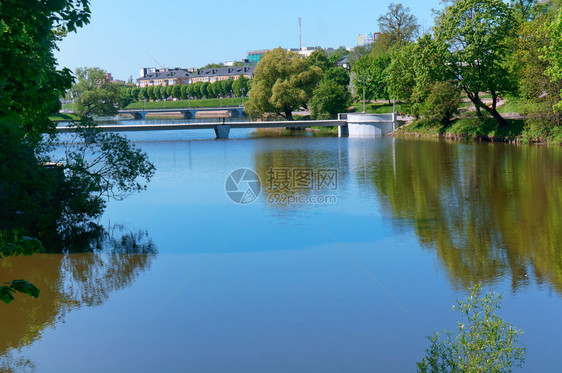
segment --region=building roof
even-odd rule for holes
[[[231,67],[209,68],[196,71],[191,73],[186,70],[181,69],[177,69],[166,71],[159,71],[150,73],[143,77],[137,79],[137,81],[146,80],[164,79],[162,80],[196,77],[230,76],[234,77],[235,76],[253,74],[256,66],[240,66],[238,67]]]
[[[248,55],[259,55],[263,54],[269,50],[267,49],[264,49],[260,50],[256,50],[248,51]]]
[[[191,75],[187,70],[177,69],[173,69],[175,70],[161,71],[160,71],[149,73],[143,77],[137,79],[137,81],[143,80],[166,79],[172,79],[185,78],[190,76]]]
[[[246,75],[253,74],[254,70],[255,70],[255,66],[240,66],[238,67],[228,67],[212,68],[202,69],[190,75],[193,77],[205,77],[210,76],[208,77],[217,76],[238,76],[242,74]]]
[[[343,57],[337,64],[337,66],[342,66],[346,64],[348,64],[348,57],[347,55]]]

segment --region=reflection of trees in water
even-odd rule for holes
[[[557,148],[537,147],[518,147],[501,144],[486,144],[466,145],[441,142],[397,141],[393,152],[390,147],[372,156],[365,167],[356,169],[358,177],[374,185],[381,197],[384,208],[390,211],[399,225],[413,226],[422,244],[437,251],[440,260],[448,270],[452,283],[458,287],[466,287],[475,281],[494,282],[506,276],[511,276],[513,290],[528,283],[532,276],[539,283],[546,281],[562,293],[562,220],[560,216],[562,200],[562,150]]]
[[[15,372],[32,372],[36,370],[36,366],[34,362],[24,357],[15,357],[11,351],[9,351],[0,355],[0,371],[10,373]]]
[[[279,195],[290,197],[333,194],[332,185],[326,185],[330,176],[334,174],[337,181],[347,176],[344,172],[347,168],[347,159],[345,151],[341,151],[334,143],[336,139],[319,139],[317,143],[313,144],[309,141],[297,138],[290,142],[283,138],[278,142],[273,140],[266,142],[259,142],[258,147],[254,153],[254,170],[259,176],[262,183],[262,192],[266,200],[276,202],[269,205],[281,208],[288,207],[289,202],[275,198]],[[319,181],[323,176],[324,184]]]
[[[37,254],[27,257],[14,257],[5,259],[0,262],[1,269],[7,278],[26,278],[40,288],[41,294],[39,298],[21,297],[8,306],[0,306],[0,318],[3,322],[0,338],[0,371],[9,371],[9,366],[22,368],[33,363],[12,357],[10,350],[20,348],[38,339],[45,328],[54,327],[56,322],[62,321],[68,312],[82,306],[101,305],[112,292],[131,285],[139,274],[149,269],[152,261],[157,254],[157,250],[147,232],[130,232],[121,226],[112,226],[107,230],[100,228],[86,237],[75,237],[74,243],[69,243],[71,253],[61,254]],[[21,367],[19,363],[27,364]]]

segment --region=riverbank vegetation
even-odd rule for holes
[[[4,52],[3,67],[11,73],[0,76],[0,177],[0,260],[10,256],[29,255],[42,250],[57,251],[70,249],[64,244],[66,239],[90,232],[109,198],[122,199],[131,193],[144,189],[154,172],[154,167],[143,152],[123,137],[98,131],[92,119],[94,115],[113,115],[121,103],[122,96],[118,86],[105,82],[105,73],[97,69],[83,69],[78,72],[77,81],[66,67],[58,71],[54,53],[60,40],[89,22],[90,15],[89,0],[80,1],[34,2],[7,1],[2,3],[2,16],[0,20],[0,43]],[[56,153],[52,151],[58,145],[55,126],[50,117],[56,114],[61,107],[59,99],[71,88],[78,94],[75,102],[78,130]],[[40,290],[27,281],[0,278],[0,300],[6,303],[12,302],[17,291],[37,298]]]
[[[359,95],[365,89],[366,100],[383,100],[400,102],[402,106],[397,110],[413,116],[413,124],[398,131],[404,134],[453,136],[495,140],[562,143],[560,92],[562,85],[562,49],[558,46],[562,32],[562,15],[559,1],[513,1],[509,4],[499,0],[462,0],[448,3],[445,8],[435,13],[435,27],[422,35],[416,19],[402,5],[390,5],[389,12],[378,20],[382,34],[353,65],[352,72],[355,92]],[[522,114],[523,120],[510,120],[508,113]]]
[[[355,48],[346,58],[352,66],[350,75],[320,50],[307,57],[309,70],[297,69],[290,66],[302,66],[303,56],[279,49],[265,53],[263,63],[257,67],[247,106],[254,117],[272,113],[290,118],[290,111],[310,108],[311,118],[334,118],[338,112],[363,111],[363,102],[367,113],[389,113],[393,111],[411,116],[414,123],[398,132],[419,135],[428,134],[499,141],[549,142],[562,143],[561,119],[562,55],[560,44],[562,32],[561,1],[513,1],[509,4],[501,0],[460,0],[446,3],[443,9],[435,12],[435,27],[422,32],[415,16],[402,4],[390,4],[387,12],[378,18],[380,33],[373,43]],[[517,120],[512,119],[514,113],[519,115]],[[285,59],[275,58],[282,53]]]

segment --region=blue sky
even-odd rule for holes
[[[56,55],[60,65],[75,70],[78,66],[99,67],[113,74],[114,78],[127,80],[131,74],[135,80],[141,67],[158,66],[150,56],[151,54],[164,67],[200,67],[208,63],[242,59],[246,57],[247,51],[257,49],[270,49],[279,46],[286,48],[297,48],[299,43],[298,18],[302,17],[302,46],[337,47],[341,45],[348,47],[357,45],[358,35],[377,31],[377,17],[387,12],[390,1],[374,0],[366,1],[346,0],[333,0],[313,1],[299,0],[271,1],[265,0],[190,2],[175,0],[150,1],[144,0],[91,0],[92,14],[90,24],[68,36],[59,44],[60,50]],[[433,22],[432,8],[440,8],[439,0],[402,1],[418,19],[423,28],[430,28]]]

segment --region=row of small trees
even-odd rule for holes
[[[150,86],[141,88],[135,87],[126,88],[125,94],[132,101],[155,100],[166,99],[171,97],[176,99],[201,98],[231,97],[232,96],[236,97],[245,95],[249,92],[251,85],[251,80],[242,75],[235,80],[231,79],[216,81],[212,83],[206,82],[198,82],[191,84],[178,84],[166,86]]]

